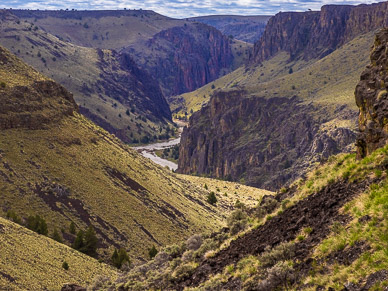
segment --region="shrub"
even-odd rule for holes
[[[62,268],[66,270],[70,269],[69,268],[69,266],[67,262],[65,260],[62,265]]]
[[[260,256],[260,260],[261,264],[265,267],[270,267],[281,261],[291,260],[295,254],[295,244],[291,242],[286,242],[280,244],[272,249],[268,246],[265,250],[265,252]]]
[[[6,87],[6,83],[4,82],[0,82],[0,86],[1,88],[5,88]]]
[[[196,250],[200,248],[202,244],[202,237],[200,235],[196,234],[192,236],[186,241],[187,250]]]
[[[8,210],[6,216],[7,219],[11,220],[16,223],[21,224],[21,218],[12,210]]]
[[[58,242],[62,243],[63,241],[63,240],[61,236],[56,228],[55,227],[52,235],[52,239],[53,239]]]
[[[34,231],[38,233],[39,234],[46,235],[48,234],[48,230],[46,221],[41,217],[38,215],[34,215],[36,216],[29,216],[27,219],[26,227],[29,229]]]
[[[127,262],[129,264],[130,264],[130,260],[128,255],[124,248],[120,248],[119,250],[115,249],[113,254],[111,258],[112,262],[112,263],[116,268],[120,269],[123,265],[123,264]]]
[[[227,219],[227,224],[230,229],[230,233],[233,235],[237,234],[239,232],[244,229],[245,229],[246,225],[246,221],[247,217],[246,213],[241,210],[242,209],[238,209],[234,211],[231,214]]]
[[[76,227],[74,222],[71,222],[69,228],[69,232],[72,234],[76,234]]]
[[[217,199],[214,192],[213,191],[209,193],[207,197],[207,202],[211,204],[211,205],[215,205],[217,203]]]
[[[158,252],[155,246],[153,245],[149,250],[148,252],[150,259],[154,258]]]

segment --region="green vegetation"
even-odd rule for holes
[[[153,245],[149,250],[148,252],[150,259],[154,258],[157,254],[158,252],[155,246]]]
[[[217,202],[217,198],[214,192],[210,192],[207,197],[207,202],[211,204],[211,205],[215,205]]]
[[[120,248],[119,250],[115,249],[113,254],[111,258],[112,263],[115,267],[119,269],[126,263],[129,265],[131,264],[130,258],[124,248]]]

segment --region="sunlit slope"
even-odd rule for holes
[[[74,98],[84,114],[85,114],[107,130],[114,133],[126,142],[130,143],[145,136],[152,137],[156,134],[164,134],[167,126],[173,126],[167,123],[170,117],[168,106],[159,89],[157,81],[147,78],[148,82],[146,87],[145,75],[137,67],[134,62],[127,60],[111,50],[100,50],[92,48],[79,46],[62,40],[38,27],[34,23],[19,19],[7,11],[0,11],[0,27],[2,31],[0,38],[0,44],[8,49],[24,61],[45,75],[55,80],[74,94]]]
[[[64,283],[73,283],[81,285],[91,284],[95,276],[106,276],[112,278],[116,278],[117,272],[113,267],[109,266],[81,253],[42,235],[39,235],[21,226],[0,217],[0,289],[5,290],[58,290],[62,287]],[[68,263],[69,269],[65,270],[62,266],[64,262]]]
[[[68,244],[74,240],[74,236],[69,233],[69,224],[74,221],[77,229],[85,230],[90,224],[94,227],[101,242],[99,254],[104,257],[111,255],[111,247],[125,247],[133,258],[144,258],[151,244],[158,246],[171,243],[186,237],[195,232],[209,232],[223,225],[224,209],[213,206],[206,202],[209,192],[187,181],[176,177],[174,173],[155,164],[128,147],[117,139],[76,112],[76,106],[71,96],[66,90],[38,73],[5,50],[1,49],[0,58],[3,64],[0,69],[1,85],[0,136],[0,214],[5,217],[7,210],[12,210],[23,220],[30,215],[39,215],[47,221],[50,236],[55,228],[62,231],[62,235]],[[55,114],[55,118],[46,118]]]

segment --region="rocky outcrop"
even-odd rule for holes
[[[182,132],[178,169],[179,173],[204,175],[242,182],[252,186],[274,190],[302,175],[308,170],[312,163],[326,158],[331,155],[345,150],[348,145],[354,141],[355,135],[351,130],[344,128],[336,128],[324,129],[320,126],[327,120],[316,120],[316,108],[311,105],[303,105],[297,97],[289,98],[279,98],[247,97],[245,92],[236,90],[232,92],[218,92],[211,99],[208,105],[204,107],[190,118],[189,126]],[[348,109],[342,108],[336,113],[342,117]]]
[[[37,129],[42,129],[45,125],[56,122],[66,116],[72,115],[78,108],[73,98],[73,95],[60,85],[50,80],[41,77],[37,77],[38,73],[31,68],[21,63],[17,58],[1,47],[0,48],[0,67],[1,65],[0,75],[2,76],[0,86],[0,129],[20,128]],[[18,81],[15,85],[15,81]]]
[[[183,26],[174,27],[160,32],[145,43],[146,49],[142,46],[134,45],[125,50],[135,55],[137,63],[149,73],[158,79],[166,96],[170,96],[192,91],[218,78],[223,71],[230,69],[233,61],[233,57],[230,44],[230,40],[215,28],[199,23],[190,23]]]
[[[388,81],[388,29],[382,29],[376,36],[371,56],[371,63],[362,74],[355,91],[356,103],[360,110],[359,117],[359,127],[360,133],[357,139],[358,158],[362,158],[369,154],[378,148],[383,146],[388,143]]]
[[[315,58],[322,58],[356,36],[365,33],[373,31],[381,27],[388,25],[388,2],[376,3],[378,4],[353,6],[329,5],[323,6],[321,11],[279,13],[269,20],[262,38],[255,44],[254,51],[250,59],[250,64],[256,64],[270,58],[275,55],[280,51],[285,51],[289,53],[291,59],[302,57],[307,60]]]
[[[45,125],[59,121],[62,117],[72,115],[74,111],[78,110],[72,95],[63,87],[52,81],[37,81],[29,86],[17,86],[9,89],[5,88],[0,88],[0,129],[20,128],[21,127],[31,129],[42,129]]]

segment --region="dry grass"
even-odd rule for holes
[[[94,277],[98,275],[107,276],[114,280],[117,276],[117,271],[113,268],[66,246],[44,236],[35,233],[7,220],[0,218],[0,242],[1,246],[0,251],[0,289],[5,290],[42,290],[46,288],[49,290],[59,290],[64,283],[75,283],[83,286],[92,282]],[[67,271],[61,266],[65,260],[70,267]]]

